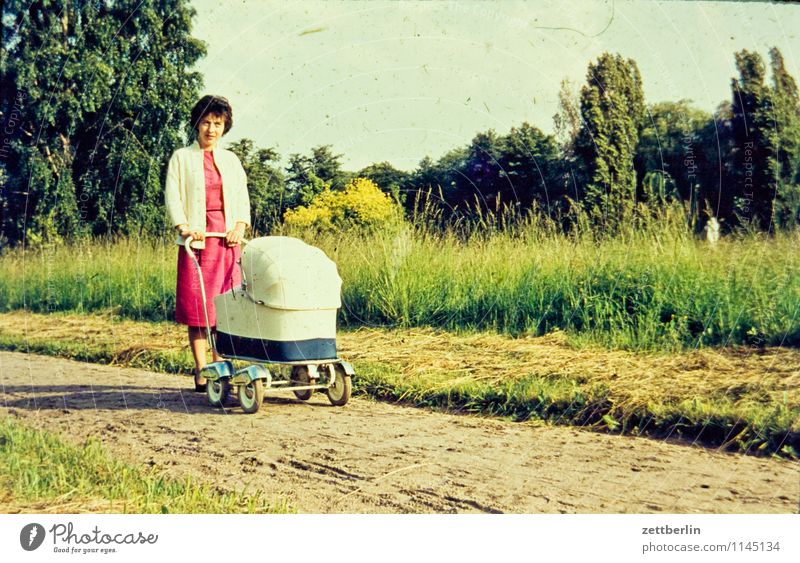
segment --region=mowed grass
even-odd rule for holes
[[[598,237],[588,229],[561,235],[552,224],[533,219],[510,228],[492,224],[479,228],[443,231],[410,225],[374,233],[294,234],[323,249],[337,263],[343,282],[342,326],[429,327],[461,332],[490,331],[514,336],[543,335],[558,330],[566,332],[572,344],[599,344],[606,347],[639,350],[680,350],[707,346],[748,345],[797,346],[800,342],[800,235],[797,231],[767,237],[759,234],[729,236],[713,247],[689,234],[679,216],[666,217],[610,237]],[[68,311],[81,313],[107,311],[130,319],[160,321],[173,317],[177,247],[168,241],[125,239],[85,241],[4,251],[0,257],[0,310],[25,309],[38,312]]]
[[[208,485],[194,482],[189,479],[172,479],[159,474],[154,470],[144,470],[113,459],[96,441],[90,440],[80,445],[72,444],[53,434],[30,428],[10,418],[0,419],[0,480],[3,492],[0,503],[3,512],[19,511],[31,512],[186,513],[287,513],[287,503],[269,501],[257,492],[250,494],[220,492]]]
[[[381,400],[472,414],[507,417],[517,421],[538,420],[627,435],[677,438],[728,451],[797,457],[800,444],[800,351],[792,349],[735,347],[666,353],[614,351],[595,345],[573,347],[564,333],[552,333],[544,337],[511,337],[488,332],[459,335],[431,329],[399,329],[362,328],[340,331],[337,344],[341,356],[355,365],[354,392]],[[163,372],[189,374],[193,365],[183,327],[168,322],[154,323],[91,315],[57,314],[45,315],[17,312],[0,314],[0,348],[61,356],[87,361],[139,367]],[[176,385],[191,385],[187,377]]]

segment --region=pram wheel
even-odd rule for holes
[[[245,385],[239,385],[238,390],[238,398],[243,411],[248,414],[256,413],[259,409],[263,400],[264,394],[263,384],[261,379],[256,379]]]
[[[332,366],[327,366],[334,379],[333,385],[329,386],[327,390],[327,395],[331,404],[335,406],[344,406],[349,400],[352,389],[351,377],[346,373],[344,368],[341,365],[337,364]]]
[[[291,376],[292,385],[301,386],[313,385],[316,384],[316,379],[310,378],[309,370],[307,366],[301,366],[293,366]],[[300,400],[305,401],[309,400],[313,393],[312,389],[294,391],[295,396]]]
[[[228,399],[230,395],[231,387],[227,378],[220,378],[215,380],[209,380],[207,384],[207,396],[209,404],[213,407],[222,407]]]

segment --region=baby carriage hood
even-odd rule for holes
[[[241,255],[243,277],[247,283],[246,291],[252,299],[274,309],[295,310],[338,309],[341,305],[341,281],[335,264],[318,248],[311,246],[296,238],[275,236],[258,238],[247,244]]]

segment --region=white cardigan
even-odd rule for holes
[[[176,150],[170,159],[166,178],[165,201],[169,219],[173,227],[184,224],[194,231],[206,231],[205,175],[204,170],[204,152],[196,142],[189,146]],[[226,232],[233,230],[238,221],[250,226],[250,206],[245,172],[237,156],[229,150],[216,148],[213,152],[214,161],[221,175],[226,227]],[[194,248],[204,248],[204,243],[200,241],[191,243]],[[185,239],[178,234],[176,244],[183,244]]]

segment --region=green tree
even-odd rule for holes
[[[286,169],[286,184],[288,195],[288,201],[287,206],[290,208],[309,205],[314,198],[328,187],[324,181],[315,174],[313,167],[308,158],[298,153],[289,156],[289,163]]]
[[[503,205],[515,204],[518,199],[508,179],[503,177],[500,161],[503,148],[502,138],[492,130],[478,133],[473,139],[467,149],[468,153],[465,165],[457,182],[458,188],[454,194],[455,198],[454,204],[467,208],[477,205],[481,208],[491,210],[497,210]],[[503,199],[503,195],[507,195],[507,199]]]
[[[268,234],[279,224],[286,210],[287,198],[284,175],[282,171],[277,165],[280,157],[274,148],[262,148],[256,149],[252,140],[245,138],[231,145],[229,149],[237,155],[242,164],[247,176],[252,218],[252,226],[255,232],[263,234]]]
[[[662,205],[669,200],[679,200],[686,203],[690,222],[694,223],[704,206],[700,202],[700,187],[710,167],[704,146],[708,141],[704,140],[703,133],[712,121],[712,115],[691,106],[687,99],[676,102],[661,102],[649,107],[640,136],[635,158],[640,198],[654,205]]]
[[[773,116],[772,139],[775,144],[769,168],[774,172],[776,184],[775,199],[773,206],[774,223],[778,226],[786,227],[796,225],[800,219],[800,101],[797,83],[787,70],[781,52],[774,47],[769,51],[772,82]]]
[[[564,190],[563,172],[555,139],[526,122],[503,136],[491,130],[477,134],[468,146],[451,150],[435,162],[426,156],[409,178],[409,191],[416,193],[407,199],[407,207],[433,208],[442,212],[443,218],[470,218],[478,211],[497,211],[508,208],[521,212],[528,210],[534,203],[554,213],[563,200]]]
[[[310,157],[310,162],[313,168],[314,173],[322,180],[330,184],[333,190],[343,190],[350,181],[352,174],[345,172],[342,168],[341,159],[343,155],[339,154],[334,154],[331,145],[322,145],[312,149]]]
[[[422,158],[416,170],[412,172],[406,197],[406,207],[408,215],[418,215],[424,210],[436,212],[441,214],[442,219],[447,219],[456,214],[456,209],[464,202],[460,198],[461,186],[465,179],[464,172],[469,154],[468,147],[459,147],[449,151],[435,162],[429,157]]]
[[[343,190],[352,176],[342,169],[341,161],[342,155],[333,153],[331,145],[322,145],[312,149],[310,155],[306,156],[298,153],[290,155],[289,164],[286,170],[286,184],[289,195],[289,207],[309,205],[314,198],[324,190],[326,186],[334,190]]]
[[[762,58],[758,53],[743,50],[734,54],[739,77],[732,79],[732,133],[733,145],[731,154],[732,168],[730,180],[733,189],[736,212],[741,220],[754,223],[761,230],[771,229],[772,207],[775,190],[775,152],[776,142],[772,92],[765,82],[766,68]]]
[[[557,113],[553,115],[553,120],[555,132],[555,138],[561,150],[565,157],[569,157],[573,156],[575,141],[581,128],[580,98],[574,85],[569,79],[566,78],[561,81],[558,97],[559,101]]]
[[[182,142],[186,116],[199,91],[201,75],[186,71],[206,52],[202,43],[190,36],[193,11],[186,0],[101,0],[90,2],[63,0],[6,0],[3,4],[2,96],[1,109],[6,127],[13,117],[13,132],[3,159],[5,181],[0,197],[0,228],[4,237],[14,242],[29,234],[35,238],[61,236],[85,232],[160,232],[165,224],[161,181],[168,156]]]
[[[565,183],[563,179],[563,164],[559,155],[558,144],[553,136],[547,135],[525,121],[521,126],[512,128],[508,134],[502,138],[499,162],[503,182],[500,183],[500,194],[504,201],[515,202],[521,211],[529,209],[534,203],[551,214],[558,210],[564,202],[565,190]]]
[[[582,186],[582,203],[587,209],[594,210],[605,227],[613,228],[635,201],[637,183],[633,159],[644,117],[644,98],[640,75],[635,61],[623,59],[620,55],[605,53],[595,62],[588,65],[587,84],[581,88],[581,127],[575,140],[575,154],[580,167],[579,182]]]
[[[570,80],[565,78],[561,82],[558,97],[559,101],[557,113],[553,115],[554,136],[559,147],[561,159],[561,192],[576,201],[580,200],[582,191],[576,191],[578,174],[586,167],[581,167],[576,155],[576,142],[581,129],[580,94],[575,86]],[[566,196],[560,203],[559,208],[567,208]]]
[[[405,191],[409,181],[409,173],[397,169],[388,162],[382,162],[369,165],[355,174],[356,177],[369,179],[377,185],[380,189],[386,193],[391,194],[396,201],[402,204],[406,201],[406,195]]]
[[[734,168],[732,156],[734,152],[733,129],[733,109],[730,101],[726,100],[720,103],[707,123],[696,132],[700,161],[698,173],[699,185],[697,201],[697,214],[695,228],[701,228],[708,217],[713,216],[719,220],[724,221],[723,225],[735,225],[737,220],[735,212]]]

